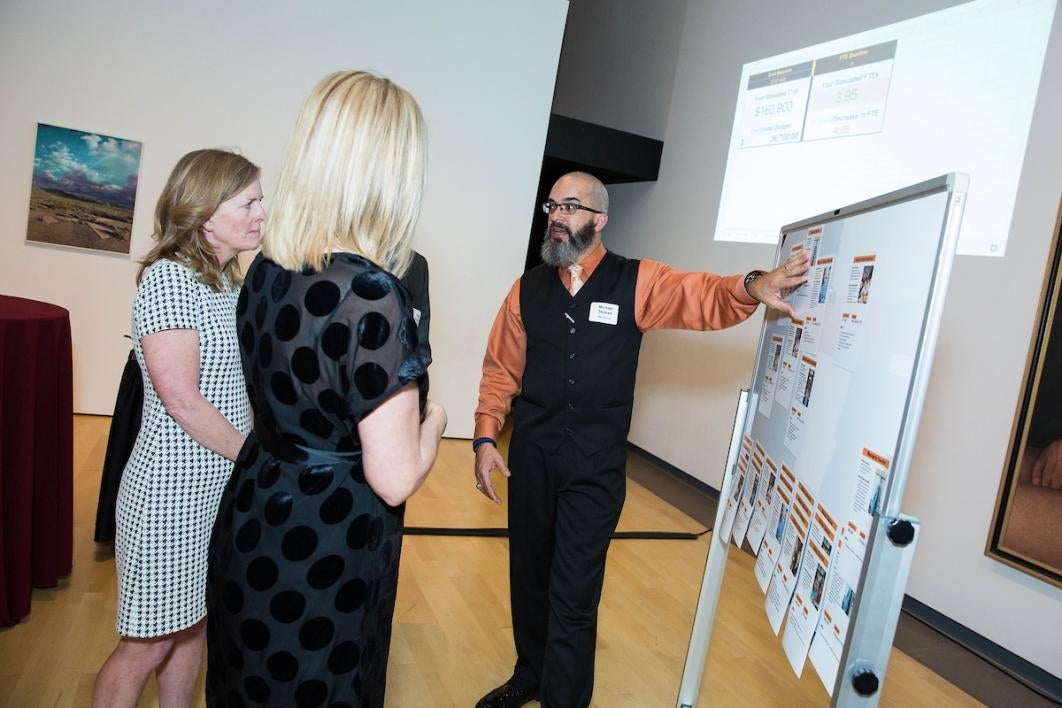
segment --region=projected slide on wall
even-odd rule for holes
[[[742,130],[737,147],[745,148],[877,133],[881,132],[897,42],[894,40],[880,45],[865,47],[817,60],[784,67],[750,76],[746,84],[744,112],[740,122]]]
[[[776,244],[780,227],[809,213],[824,212],[948,172],[961,171],[970,175],[970,190],[958,250],[959,254],[1004,256],[1005,248],[1056,0],[981,0],[743,66],[715,236],[717,240]]]

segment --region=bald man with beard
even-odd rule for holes
[[[557,179],[543,208],[549,218],[541,249],[543,263],[516,280],[499,311],[488,340],[475,419],[475,489],[496,504],[502,503],[491,482],[494,469],[509,479],[509,541],[512,618],[517,660],[512,677],[478,701],[477,708],[513,708],[540,697],[543,707],[572,708],[589,705],[593,688],[597,613],[604,577],[606,554],[624,502],[626,445],[633,406],[635,376],[642,333],[655,329],[716,330],[747,320],[760,302],[793,316],[782,295],[805,282],[809,256],[801,249],[775,271],[725,276],[677,271],[660,262],[624,258],[605,249],[601,236],[610,216],[607,190],[598,178],[584,172],[572,172]],[[496,447],[496,439],[511,408],[515,417],[507,466]]]

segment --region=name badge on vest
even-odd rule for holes
[[[422,314],[420,310],[414,307],[410,309],[412,309],[412,313],[415,323],[415,325],[419,326],[420,319]]]
[[[590,304],[589,317],[589,321],[612,325],[616,325],[618,321],[619,306],[615,304],[599,302],[593,302]]]

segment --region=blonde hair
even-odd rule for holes
[[[242,191],[259,178],[260,169],[241,155],[219,149],[205,149],[191,152],[183,156],[174,167],[160,195],[155,212],[153,238],[158,242],[141,261],[136,281],[139,285],[147,268],[161,259],[174,260],[194,270],[199,281],[219,292],[225,287],[225,275],[231,284],[237,285],[242,282],[238,259],[233,258],[223,266],[219,264],[214,250],[201,229],[222,203]]]
[[[401,277],[411,260],[411,239],[418,219],[426,172],[427,138],[423,116],[413,96],[389,80],[363,71],[343,71],[326,76],[313,88],[300,113],[277,184],[271,218],[263,233],[262,254],[285,268],[296,271],[307,266],[319,271],[327,265],[332,250],[352,251]]]

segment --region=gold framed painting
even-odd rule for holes
[[[1006,467],[1002,477],[986,550],[986,555],[1062,588],[1062,203],[1060,205],[1036,328],[1033,333],[1023,386],[1021,403],[1016,413]]]

